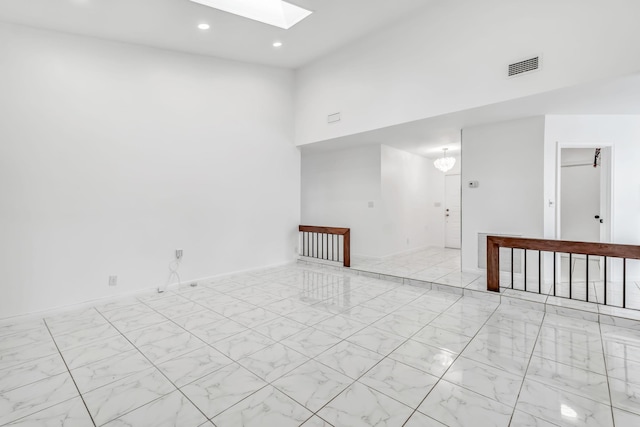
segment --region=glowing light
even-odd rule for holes
[[[313,13],[313,12],[303,8],[281,0],[190,0],[193,2],[217,9],[253,20],[286,29],[290,28]]]
[[[561,404],[561,413],[563,417],[574,419],[577,418],[577,412],[570,407],[564,404]]]
[[[443,157],[438,159],[434,161],[434,165],[436,168],[444,173],[452,169],[456,162],[456,159],[453,157],[448,157],[446,156],[447,148],[443,148]]]

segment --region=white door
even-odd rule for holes
[[[461,175],[445,175],[445,247],[459,249],[461,246]]]
[[[560,208],[561,231],[560,236],[562,240],[601,242],[601,227],[600,218],[605,215],[601,211],[601,166],[593,167],[595,148],[563,148],[562,152]]]

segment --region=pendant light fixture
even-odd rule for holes
[[[444,173],[452,169],[456,162],[456,159],[453,157],[447,157],[447,152],[448,148],[443,148],[443,157],[438,159],[434,161],[434,166],[439,170]]]

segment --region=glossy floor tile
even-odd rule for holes
[[[640,323],[612,317],[602,324],[585,317],[567,317],[565,311],[570,305],[561,300],[557,310],[548,309],[535,298],[520,299],[508,293],[502,298],[462,293],[473,288],[474,277],[459,273],[459,252],[433,249],[387,260],[387,264],[358,259],[380,274],[406,273],[410,277],[441,281],[449,286],[408,285],[330,267],[301,263],[267,270],[204,281],[195,286],[174,287],[163,294],[150,293],[29,320],[0,322],[0,426],[133,427],[296,426],[319,427],[386,426],[426,427],[437,426],[640,426]]]

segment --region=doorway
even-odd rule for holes
[[[460,249],[461,245],[461,175],[445,175],[445,247],[456,249]]]
[[[611,234],[611,147],[601,146],[558,146],[558,205],[557,209],[556,234],[560,240],[587,242],[609,242]],[[604,272],[604,260],[599,257],[590,257],[587,266],[587,257],[583,255],[575,255],[571,258],[565,254],[560,254],[560,282],[568,282],[571,276],[574,282],[586,284],[591,290],[591,295],[601,294],[596,289],[594,280],[602,279]],[[589,285],[584,282],[587,277],[591,278]]]
[[[561,179],[560,191],[561,207],[560,220],[561,240],[566,240],[590,242],[601,242],[601,221],[605,221],[601,216],[601,174],[602,170],[599,159],[600,155],[598,149],[588,148],[562,148],[561,153]]]
[[[609,242],[611,234],[611,147],[579,146],[559,146],[558,179],[558,205],[556,227],[556,237],[562,240],[568,240],[592,242]]]

